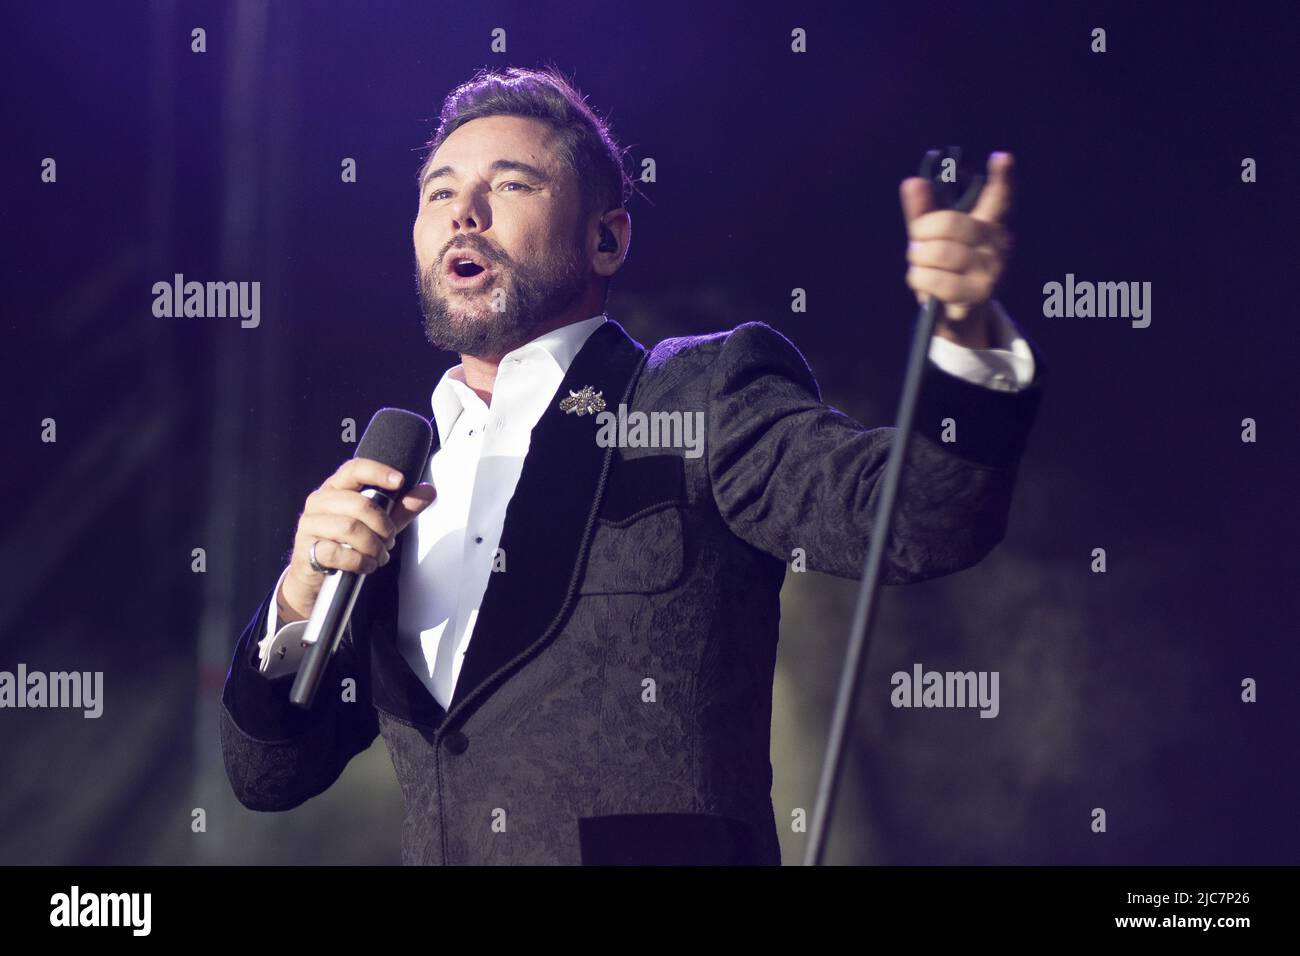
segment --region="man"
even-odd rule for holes
[[[768,325],[750,321],[729,332],[666,340],[648,352],[603,312],[608,285],[629,250],[629,182],[611,134],[564,79],[550,71],[483,72],[448,96],[423,169],[413,237],[427,338],[462,355],[432,393],[435,447],[419,484],[386,516],[358,490],[401,483],[376,461],[349,459],[305,501],[291,560],[239,639],[223,695],[221,745],[237,799],[254,810],[288,810],[328,788],[353,756],[383,734],[408,807],[401,842],[404,863],[780,863],[768,752],[781,582],[797,548],[812,569],[856,579],[862,571],[879,483],[894,429],[867,429],[825,404],[802,354]],[[975,565],[1003,536],[1018,462],[1041,392],[1041,362],[990,297],[1005,262],[1010,156],[993,155],[986,187],[971,214],[932,210],[928,182],[902,183],[912,289],[947,304],[933,343],[883,577],[888,584],[923,580]],[[370,574],[310,712],[287,704],[303,628],[327,573],[335,568]],[[599,424],[621,408],[684,424],[656,447]],[[959,442],[942,441],[945,418],[959,423]]]

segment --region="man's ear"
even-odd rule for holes
[[[625,258],[630,241],[631,231],[630,214],[622,207],[606,211],[596,222],[596,246],[592,258],[593,269],[601,276],[611,276],[620,268]]]

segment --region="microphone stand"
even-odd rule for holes
[[[930,295],[918,311],[899,406],[896,428],[885,469],[865,565],[844,662],[804,858],[804,865],[821,865],[840,775],[848,725],[852,722],[870,637],[875,622],[880,573],[891,528],[897,495],[930,342],[942,303]],[[972,208],[985,181],[982,175],[973,176],[965,193],[957,200],[955,183],[934,177],[934,167],[941,154],[936,150],[927,151],[918,175],[931,180],[939,207],[965,212]],[[960,147],[948,148],[955,165],[960,162]]]

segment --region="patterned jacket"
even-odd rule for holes
[[[825,403],[803,355],[781,333],[758,321],[712,335],[667,339],[648,351],[611,320],[592,334],[572,362],[556,397],[592,386],[612,410],[704,413],[703,454],[665,447],[604,447],[595,440],[597,415],[566,414],[555,400],[538,423],[501,534],[507,571],[491,575],[449,710],[439,706],[394,646],[401,536],[389,563],[367,579],[312,711],[301,711],[286,702],[293,677],[267,679],[257,669],[257,647],[274,595],[268,592],[239,639],[222,696],[221,741],[227,774],[239,802],[254,810],[290,810],[331,786],[352,757],[383,735],[405,797],[401,855],[407,864],[781,863],[771,791],[770,730],[781,589],[788,563],[800,548],[809,568],[848,578],[861,577],[881,479],[895,429],[865,427]],[[1035,348],[1036,378],[1025,391],[1003,392],[966,382],[928,362],[882,578],[889,585],[926,580],[975,565],[1002,539],[1020,457],[1041,397],[1044,364]],[[940,440],[946,417],[959,422],[958,442]],[[356,681],[356,701],[332,691],[348,676]]]

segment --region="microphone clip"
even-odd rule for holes
[[[950,146],[945,150],[931,149],[926,152],[920,165],[918,176],[931,182],[938,208],[967,212],[973,207],[985,182],[985,176],[961,165],[962,150],[960,146]],[[968,183],[964,193],[959,193],[958,180]]]

